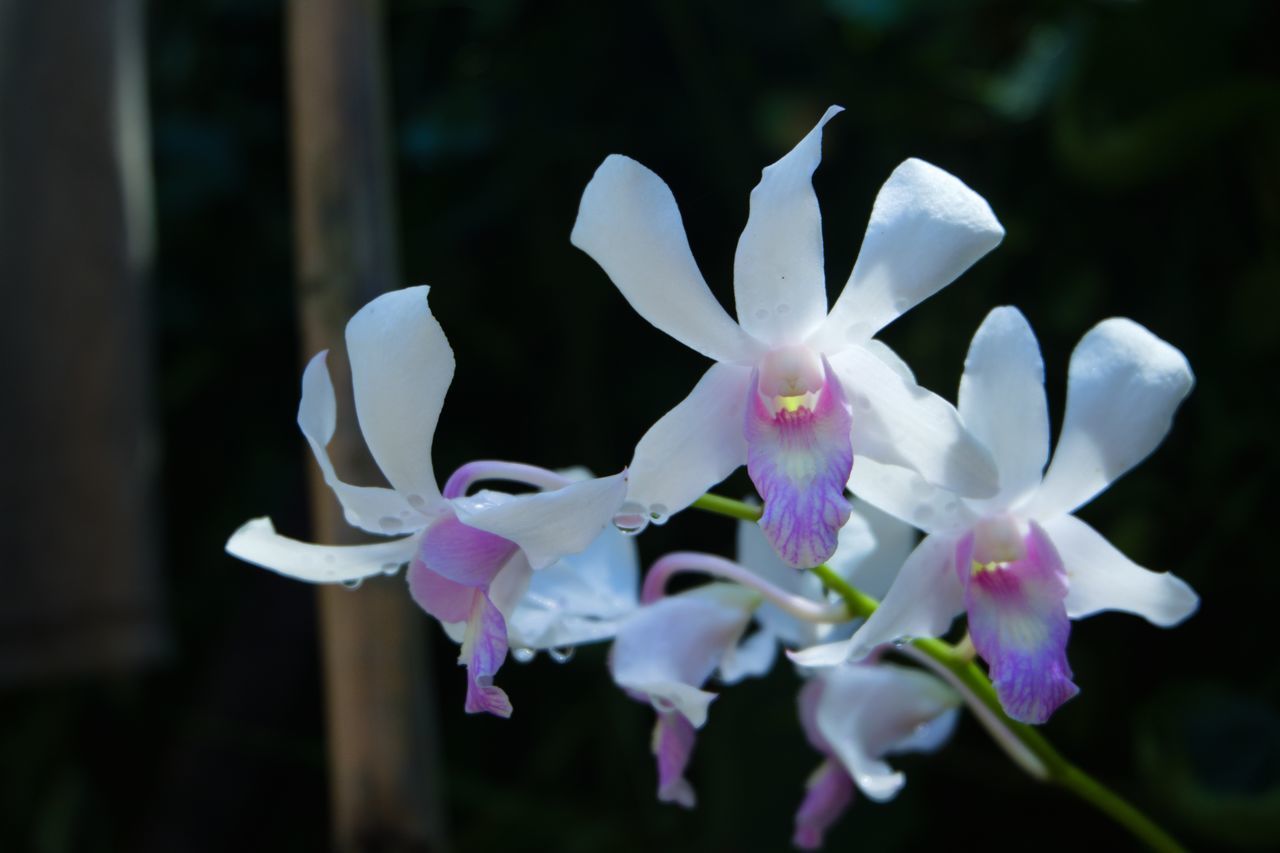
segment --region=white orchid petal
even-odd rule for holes
[[[535,573],[509,624],[514,646],[537,649],[572,647],[613,637],[621,621],[638,607],[639,567],[634,537],[626,536],[609,527],[584,552],[566,557]]]
[[[419,508],[412,507],[404,497],[394,490],[383,487],[354,486],[339,479],[326,448],[334,435],[336,427],[336,395],[326,364],[327,351],[322,351],[312,358],[304,370],[297,422],[306,439],[321,470],[324,480],[341,503],[347,523],[366,531],[383,535],[416,531],[428,523],[421,511],[430,512],[433,506],[425,503]]]
[[[610,669],[616,683],[625,689],[671,703],[697,727],[705,720],[706,692],[699,689],[717,668],[728,650],[736,645],[744,632],[759,601],[758,596],[745,588],[727,584],[709,584],[681,594],[666,597],[638,609],[619,627],[610,657]]]
[[[572,483],[559,489],[511,496],[499,502],[488,499],[484,493],[451,501],[461,521],[468,525],[502,537],[517,544],[535,570],[544,568],[562,557],[581,552],[589,546],[611,522],[626,493],[628,475],[624,471],[613,476]]]
[[[345,329],[356,409],[362,431],[371,453],[389,482],[416,507],[438,504],[440,497],[431,462],[432,441],[442,405],[454,371],[454,356],[440,325],[432,315],[427,302],[428,286],[417,286],[387,293],[374,299],[354,315]]]
[[[634,309],[653,325],[693,349],[717,361],[751,363],[762,348],[732,320],[707,287],[690,250],[677,204],[669,188],[656,174],[630,158],[619,155],[608,156],[585,188],[570,242],[594,258]]]
[[[850,659],[857,660],[863,658],[878,646],[903,638],[936,637],[946,633],[955,617],[964,610],[963,590],[953,568],[956,539],[936,534],[925,537],[907,559],[888,593],[865,623],[854,635],[849,647]]]
[[[998,491],[998,477],[990,452],[964,428],[954,407],[944,399],[916,384],[906,381],[883,361],[864,347],[852,346],[829,359],[853,408],[853,426],[854,472],[860,463],[859,457],[868,457],[881,463],[903,465],[920,473],[927,482],[966,497],[990,497]]]
[[[830,567],[859,589],[878,599],[886,595],[901,568],[916,546],[919,537],[913,527],[863,501],[854,504],[850,520],[840,532],[840,542]]]
[[[1001,493],[986,504],[989,509],[1005,509],[1039,485],[1049,453],[1049,420],[1044,388],[1044,367],[1038,343],[1027,320],[1015,307],[999,307],[989,313],[975,334],[969,349],[959,389],[958,409],[965,426],[992,452],[999,472]]]
[[[368,577],[393,573],[413,556],[418,537],[414,536],[364,545],[328,546],[303,542],[278,535],[269,518],[263,517],[248,521],[230,537],[225,547],[229,555],[289,577],[313,583],[356,582]]]
[[[1131,561],[1093,528],[1074,516],[1063,516],[1042,525],[1061,558],[1068,576],[1068,591],[1065,602],[1068,615],[1074,619],[1109,610],[1129,612],[1141,616],[1159,627],[1172,627],[1194,613],[1198,606],[1199,598],[1186,582],[1171,573],[1157,573],[1144,568]]]
[[[1194,377],[1183,353],[1131,320],[1113,317],[1098,324],[1084,336],[1072,354],[1069,368],[1067,402],[1061,435],[1043,485],[1027,511],[1037,518],[1048,518],[1076,510],[1156,449],[1170,428],[1174,412],[1193,387]]]
[[[862,347],[873,354],[891,368],[906,382],[912,384],[917,384],[914,373],[905,360],[886,344],[878,339],[873,339],[861,343]]]
[[[986,201],[949,173],[917,159],[910,159],[898,166],[877,195],[863,243],[850,277],[828,317],[810,341],[829,355],[850,343],[863,342],[900,315],[951,282],[1001,241],[1005,233]]]
[[[651,427],[638,443],[629,470],[628,502],[634,502],[662,516],[683,509],[746,462],[747,450],[743,427],[751,377],[750,369],[736,365],[718,364],[711,367],[686,398]]]
[[[873,800],[885,801],[895,796],[905,782],[903,775],[892,770],[882,759],[886,754],[912,748],[922,726],[927,726],[959,705],[961,697],[936,678],[918,670],[883,664],[869,666],[846,665],[827,670],[820,676],[824,683],[817,703],[815,721],[817,729],[863,793]]]
[[[777,637],[769,630],[758,630],[736,647],[731,647],[722,659],[719,666],[719,678],[725,684],[734,684],[747,678],[765,676],[772,667],[777,655]]]
[[[822,128],[842,107],[830,107],[815,127],[788,154],[763,170],[761,180],[751,193],[749,219],[737,245],[734,266],[735,301],[739,323],[750,335],[771,346],[799,343],[825,319],[827,307],[820,208],[812,184],[812,176],[821,159]]]
[[[902,521],[928,533],[955,531],[971,525],[975,518],[966,502],[953,493],[929,484],[919,473],[899,465],[884,464],[864,455],[855,461],[848,484],[849,489],[866,503]]]

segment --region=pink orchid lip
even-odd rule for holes
[[[847,520],[852,507],[843,495],[853,462],[851,437],[852,415],[840,384],[828,362],[804,347],[774,350],[775,362],[764,365],[773,371],[768,388],[799,392],[770,398],[764,394],[765,375],[760,370],[754,374],[744,425],[748,454],[748,473],[765,502],[760,525],[781,560],[796,568],[808,568],[824,562],[834,554],[839,530]],[[824,376],[820,384],[814,384],[809,358],[815,358]]]
[[[955,568],[962,585],[972,641],[977,651],[989,665],[991,677],[1002,706],[1011,718],[1026,723],[1043,724],[1060,705],[1078,693],[1065,653],[1071,626],[1065,607],[1067,580],[1062,561],[1048,536],[1034,521],[1024,526],[1006,516],[985,519],[957,544]]]

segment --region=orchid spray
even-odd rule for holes
[[[563,661],[575,644],[611,641],[609,672],[628,697],[653,707],[657,797],[691,808],[697,795],[686,774],[718,693],[708,687],[762,675],[788,659],[800,680],[796,722],[820,759],[807,783],[797,779],[796,846],[811,850],[859,795],[876,803],[892,799],[906,782],[888,757],[943,748],[961,708],[968,708],[1023,771],[1066,789],[1111,816],[1154,850],[1181,849],[1158,825],[1060,755],[1036,728],[1079,691],[1066,656],[1072,621],[1102,610],[1121,610],[1168,628],[1194,613],[1199,599],[1183,580],[1135,564],[1073,513],[1157,447],[1194,380],[1181,352],[1129,319],[1106,319],[1084,335],[1071,359],[1064,422],[1051,464],[1043,362],[1029,323],[1014,307],[994,309],[973,338],[955,406],[918,384],[906,363],[873,335],[950,282],[999,243],[1005,231],[981,196],[938,167],[911,158],[894,170],[875,200],[860,254],[838,299],[827,309],[820,213],[811,178],[820,161],[822,129],[840,110],[833,106],[790,152],[762,172],[734,258],[735,323],[711,295],[691,254],[674,196],[660,178],[628,157],[608,156],[586,187],[570,239],[599,264],[640,316],[715,362],[687,397],[646,431],[624,471],[607,477],[488,459],[465,464],[439,488],[430,461],[432,440],[453,371],[453,354],[420,286],[380,296],[353,317],[346,331],[358,423],[391,488],[347,485],[325,452],[336,426],[335,395],[321,352],[304,371],[298,423],[350,524],[386,540],[359,546],[318,546],[281,537],[266,518],[249,521],[226,544],[236,557],[306,582],[355,585],[366,576],[406,571],[407,594],[456,641],[467,673],[466,711],[508,716],[513,704],[493,680],[508,654],[523,660],[542,649]],[[740,521],[734,557],[680,550],[657,559],[641,580],[632,536],[688,507]],[[735,500],[706,491],[744,464],[761,502]],[[669,578],[689,572],[711,581],[669,594]],[[494,480],[517,484],[517,493],[473,487]]]

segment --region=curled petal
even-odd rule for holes
[[[423,610],[443,623],[450,624],[464,623],[470,618],[476,598],[483,593],[474,586],[459,583],[431,570],[419,555],[411,562],[407,576],[411,597]]]
[[[767,674],[772,667],[777,653],[777,638],[769,630],[758,630],[742,643],[728,650],[719,665],[719,677],[724,684],[733,684],[750,677],[758,677]]]
[[[734,266],[734,288],[739,323],[752,337],[772,346],[784,343],[799,343],[824,320],[827,308],[823,259],[821,216],[811,178],[821,159],[822,128],[842,107],[830,107],[818,123],[787,155],[763,170],[761,181],[750,194],[750,215],[737,247]]]
[[[1074,619],[1109,610],[1133,613],[1160,627],[1172,627],[1190,616],[1198,607],[1199,597],[1184,581],[1171,573],[1153,572],[1134,563],[1091,527],[1074,516],[1061,516],[1045,524],[1044,528],[1061,557],[1068,580],[1068,590],[1065,602],[1067,614]]]
[[[276,533],[269,518],[262,517],[247,522],[232,535],[225,546],[227,552],[240,559],[289,577],[314,583],[354,582],[377,575],[393,573],[412,557],[417,544],[417,536],[365,545],[339,546],[318,545],[287,538]]]
[[[467,713],[488,713],[505,718],[512,714],[512,706],[505,692],[493,683],[493,679],[504,661],[507,653],[507,629],[502,615],[485,594],[477,593],[474,598],[473,608],[469,617],[460,657],[467,667],[467,687],[464,709]]]
[[[840,385],[829,364],[824,363],[826,377],[814,408],[771,410],[759,392],[757,377],[753,382],[745,419],[749,475],[765,500],[760,526],[783,561],[794,568],[808,568],[825,562],[835,552],[838,532],[850,515],[850,506],[843,494],[853,461],[850,440],[851,416]]]
[[[901,773],[893,771],[883,760],[885,755],[917,747],[919,729],[959,706],[961,699],[953,690],[936,678],[921,671],[883,664],[869,665],[847,665],[826,670],[820,676],[825,683],[817,701],[815,723],[823,738],[862,792],[873,800],[884,801],[894,797],[906,780]],[[931,740],[926,745],[932,748],[938,744]]]
[[[854,800],[854,782],[838,761],[828,759],[821,764],[810,777],[806,785],[806,794],[795,816],[795,827],[792,842],[799,849],[816,850],[822,847],[826,832],[842,815]]]
[[[881,359],[861,346],[853,346],[831,358],[831,365],[838,376],[853,410],[853,448],[855,457],[865,456],[882,463],[905,466],[918,472],[927,482],[966,497],[982,498],[994,496],[998,490],[998,475],[990,452],[964,428],[954,407],[943,399],[920,386],[905,380]]]
[[[322,472],[324,480],[342,505],[347,523],[369,532],[384,535],[417,530],[426,525],[427,519],[422,513],[430,513],[436,505],[425,501],[419,506],[412,506],[405,497],[392,489],[381,487],[366,487],[350,485],[339,479],[326,449],[336,430],[336,396],[325,360],[328,352],[322,351],[311,359],[304,371],[297,422],[307,441]]]
[[[974,647],[989,665],[992,681],[1004,709],[1014,720],[1036,724],[1045,722],[1058,707],[1078,692],[1065,654],[1071,626],[1063,603],[1067,593],[1067,581],[1060,558],[1044,531],[1033,522],[1025,540],[1025,556],[993,568],[979,565],[971,535],[960,542],[956,550],[956,570],[965,586],[965,603],[969,616],[969,628]]]
[[[948,172],[914,158],[899,164],[877,196],[864,240],[850,277],[825,322],[812,337],[811,344],[830,355],[846,345],[864,342],[900,315],[951,282],[1001,241],[1005,232],[984,200]]]
[[[570,483],[558,489],[504,497],[498,500],[493,492],[482,492],[474,496],[456,498],[452,502],[460,518],[469,525],[507,539],[519,546],[535,570],[548,566],[563,556],[579,553],[588,547],[611,521],[627,491],[627,473],[623,471],[613,476]]]
[[[656,174],[630,158],[614,154],[605,159],[585,189],[570,241],[593,258],[602,268],[639,315],[675,339],[717,361],[750,363],[762,348],[730,318],[706,286],[690,250],[677,204],[669,188]]]
[[[432,441],[444,398],[453,376],[455,360],[447,339],[428,306],[428,287],[418,286],[387,293],[371,301],[353,316],[345,329],[356,409],[361,429],[372,455],[389,482],[416,507],[439,503],[440,497],[431,461]]]
[[[1181,352],[1132,320],[1113,318],[1098,324],[1084,336],[1072,354],[1068,377],[1067,405],[1059,442],[1041,488],[1027,511],[1032,517],[1047,519],[1076,510],[1152,452],[1168,433],[1174,413],[1195,382],[1189,365]]]
[[[759,599],[755,593],[742,587],[728,584],[709,584],[678,595],[663,598],[636,611],[619,629],[611,652],[610,667],[615,682],[627,691],[647,697],[659,710],[680,712],[697,728],[705,722],[707,709],[715,695],[700,689],[743,635]]]
[[[966,428],[992,452],[1000,477],[1001,493],[985,505],[988,510],[1002,511],[1039,486],[1049,452],[1049,420],[1044,388],[1044,366],[1037,341],[1025,317],[1014,307],[999,307],[990,312],[975,335],[969,349],[959,390],[958,409]]]
[[[711,367],[700,380],[689,396],[652,426],[639,442],[629,468],[628,503],[634,503],[660,517],[683,509],[746,462],[747,450],[742,426],[752,376],[750,368],[720,364]]]
[[[661,802],[675,803],[686,808],[693,808],[696,803],[695,792],[684,776],[696,739],[696,729],[681,713],[659,713],[654,729],[652,741],[652,750],[657,762],[659,783],[658,798]]]

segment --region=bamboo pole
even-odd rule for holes
[[[384,94],[381,3],[376,0],[290,0],[287,16],[298,290],[305,355],[328,348],[341,412],[349,413],[329,449],[337,469],[354,482],[377,483],[380,478],[355,428],[342,332],[353,311],[378,294],[400,287],[395,244],[396,229]],[[412,604],[401,577],[371,579],[355,592],[338,587],[323,588],[319,597],[330,762],[334,847],[341,852],[439,850],[443,843],[434,707],[430,700],[425,620]],[[344,521],[337,502],[313,468],[312,509],[318,540],[344,544],[362,540]]]

